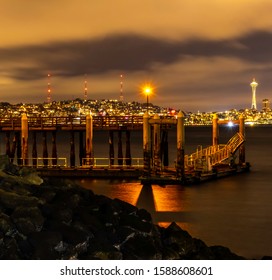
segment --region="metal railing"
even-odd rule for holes
[[[82,158],[82,166],[74,166],[77,168],[120,168],[120,167],[125,168],[143,168],[143,158]],[[67,158],[46,158],[38,157],[36,158],[25,158],[27,159],[19,158],[9,158],[12,163],[18,162],[17,163],[18,166],[25,166],[37,168],[45,167],[46,168],[68,168],[67,162]]]
[[[55,117],[38,117],[40,116],[34,117],[30,116],[28,119],[28,126],[32,128],[39,128],[44,129],[42,128],[64,127],[62,126],[69,127],[82,127],[86,125],[86,117],[84,116]],[[93,128],[118,127],[127,127],[132,128],[142,126],[143,120],[143,116],[93,116]],[[21,120],[20,116],[15,118],[0,118],[0,127],[8,127],[10,128],[21,127]]]
[[[98,168],[117,168],[123,167],[128,168],[132,167],[133,168],[142,168],[144,164],[143,163],[143,158],[82,158],[82,167],[85,168],[91,168],[89,167]]]
[[[187,168],[202,169],[203,167],[204,166],[211,165],[211,166],[224,161],[230,158],[237,150],[245,140],[242,134],[241,133],[237,133],[226,143],[228,144],[221,145],[223,144],[210,146],[204,149],[200,148],[194,153],[190,155],[186,155],[184,159],[185,165]]]
[[[20,166],[24,166],[35,167],[39,168],[40,167],[46,167],[50,168],[55,167],[67,167],[67,158],[46,158],[38,157],[36,158],[10,158],[10,161],[13,163],[17,161],[17,165]]]
[[[86,116],[72,116],[58,117],[52,116],[48,117],[36,116],[28,116],[28,124],[29,128],[44,129],[48,128],[67,127],[74,127],[72,128],[80,127],[84,127],[86,124]],[[132,129],[141,128],[143,123],[143,116],[135,116],[93,116],[93,129],[118,128],[123,128],[121,127]],[[21,127],[21,117],[12,117],[8,118],[6,117],[4,118],[0,118],[0,127],[5,128],[17,129]],[[176,119],[171,116],[163,116],[164,120],[167,119],[170,121]]]

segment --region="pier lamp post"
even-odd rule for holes
[[[148,113],[149,99],[149,95],[151,95],[153,91],[152,87],[150,86],[144,86],[143,91],[146,96],[146,104],[147,110],[146,110]]]

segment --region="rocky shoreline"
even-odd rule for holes
[[[191,237],[189,233],[181,229],[177,224],[173,223],[166,228],[153,224],[151,216],[147,211],[136,207],[118,199],[113,199],[100,195],[96,195],[92,191],[84,189],[70,181],[58,179],[57,181],[43,180],[31,172],[27,172],[10,165],[6,160],[1,160],[0,166],[0,259],[11,260],[19,259],[24,260],[34,260],[38,259],[47,260],[69,259],[90,260],[96,259],[107,260],[137,259],[144,260],[158,260],[162,259],[175,260],[185,259],[190,260],[238,260],[244,258],[235,254],[225,247],[221,246],[208,246],[201,240]]]

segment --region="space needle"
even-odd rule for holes
[[[256,97],[256,89],[258,85],[258,84],[255,79],[254,77],[253,80],[250,84],[250,85],[252,89],[252,104],[251,109],[253,110],[257,110]]]

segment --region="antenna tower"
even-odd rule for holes
[[[47,92],[47,102],[50,103],[51,101],[51,85],[50,80],[51,76],[49,73],[48,76],[46,77],[48,77]]]
[[[87,98],[88,90],[87,85],[87,81],[86,76],[85,74],[84,88],[84,99],[86,102]]]
[[[120,77],[120,99],[118,99],[122,102],[124,98],[123,97],[123,74],[121,74]]]

